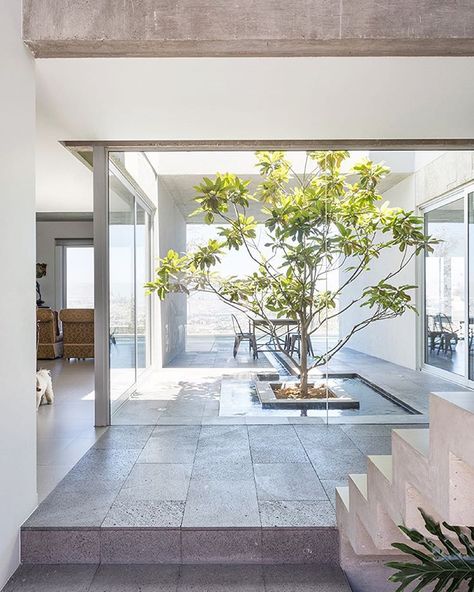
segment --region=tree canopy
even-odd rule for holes
[[[397,284],[394,280],[416,255],[431,249],[436,240],[424,234],[423,220],[412,212],[384,203],[378,189],[379,182],[390,172],[387,166],[363,158],[347,171],[348,151],[308,151],[304,173],[296,172],[283,151],[258,151],[255,164],[262,180],[254,192],[250,191],[250,181],[231,173],[217,173],[213,179],[205,177],[195,188],[196,214],[202,215],[207,224],[220,224],[217,237],[189,252],[181,254],[171,250],[159,261],[154,279],[146,287],[164,300],[170,293],[200,291],[212,293],[250,318],[264,319],[278,349],[284,349],[271,322],[273,318],[286,318],[297,321],[301,337],[301,356],[291,356],[300,371],[302,384],[307,384],[308,370],[326,362],[347,343],[352,336],[375,322],[393,318],[415,308],[412,299],[414,285]],[[356,306],[366,309],[366,314],[324,351],[316,351],[314,358],[307,359],[306,338],[324,329],[330,321]],[[388,249],[398,249],[399,261],[374,284],[365,285],[360,291],[354,291],[355,284]],[[243,251],[255,269],[243,277],[218,273],[216,269],[230,250]],[[267,239],[264,250],[256,242],[258,220],[248,212],[252,201],[252,210],[258,207]],[[328,289],[328,273],[339,271],[342,279],[336,288]],[[342,307],[337,304],[343,293],[351,294]]]

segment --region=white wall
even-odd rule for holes
[[[93,221],[39,221],[36,225],[36,263],[47,263],[47,275],[39,281],[41,288],[42,297],[46,304],[52,308],[57,309],[63,305],[57,297],[58,275],[60,272],[56,265],[55,239],[93,239]]]
[[[408,311],[402,316],[395,319],[377,322],[352,337],[348,344],[351,348],[389,361],[412,369],[416,369],[417,355],[416,328],[417,316],[414,312]],[[400,263],[400,252],[396,249],[390,249],[372,264],[371,270],[362,274],[343,295],[340,303],[341,309],[352,300],[354,296],[360,295],[365,287],[376,284],[388,271],[393,269]],[[415,210],[415,177],[411,175],[383,194],[384,199],[390,202],[391,206],[396,206],[411,210]],[[354,306],[342,315],[340,325],[341,336],[346,335],[356,323],[370,315],[370,309]],[[416,263],[414,261],[392,281],[395,285],[404,284],[416,285]],[[344,281],[345,274],[341,272],[341,281]]]
[[[185,349],[185,330],[187,311],[186,296],[182,294],[175,294],[168,297],[158,305],[157,326],[161,326],[161,340],[158,346],[162,348],[158,353],[157,364],[165,365]],[[156,253],[157,257],[163,257],[171,249],[183,254],[186,249],[186,223],[164,182],[158,177],[157,246]]]
[[[0,250],[2,265],[1,295],[3,312],[0,316],[0,387],[1,410],[0,415],[0,589],[19,563],[19,527],[33,509],[37,501],[36,486],[35,337],[35,278],[34,257],[35,247],[34,158],[35,136],[35,97],[33,60],[21,43],[21,2],[17,0],[3,0],[0,4],[0,69],[2,81],[0,96],[0,127],[1,131],[0,154]]]

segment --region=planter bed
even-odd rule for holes
[[[331,398],[299,399],[284,399],[276,397],[275,391],[283,386],[281,382],[272,382],[261,380],[256,380],[255,384],[257,394],[263,409],[326,409],[326,405],[330,409],[359,409],[360,405],[359,401],[353,398],[340,387],[337,388],[336,397]],[[291,384],[290,380],[285,384]]]

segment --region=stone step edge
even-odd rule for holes
[[[319,526],[313,525],[271,526],[191,526],[187,527],[175,526],[139,526],[135,527],[131,526],[52,526],[25,526],[21,527],[21,533],[32,531],[66,531],[120,531],[124,530],[137,532],[142,531],[181,531],[185,532],[202,531],[220,531],[225,532],[232,531],[255,531],[296,530],[338,530],[337,524],[332,525],[323,525]]]
[[[170,563],[178,564],[195,563],[255,563],[259,564],[288,563],[325,563],[339,565],[339,534],[336,527],[284,527],[267,528],[211,529],[143,529],[139,528],[95,529],[60,529],[38,528],[23,530],[21,534],[21,559],[24,564],[40,564],[105,563],[109,564]]]

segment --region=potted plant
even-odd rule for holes
[[[424,234],[422,220],[415,213],[384,204],[377,188],[379,183],[390,171],[385,165],[363,159],[345,173],[343,169],[350,154],[346,151],[327,151],[307,152],[304,174],[296,173],[283,151],[258,151],[256,155],[256,166],[262,181],[252,194],[249,188],[250,182],[230,173],[217,173],[213,179],[205,178],[195,187],[197,208],[207,224],[221,223],[217,237],[187,253],[168,252],[159,262],[154,279],[146,287],[164,300],[170,293],[200,291],[211,293],[250,318],[262,320],[277,349],[289,357],[300,375],[299,394],[307,399],[309,391],[308,373],[313,368],[325,364],[356,334],[374,323],[399,316],[408,310],[415,310],[411,296],[414,286],[394,283],[395,279],[417,255],[437,241]],[[331,346],[308,358],[308,338],[349,309],[357,306],[364,307],[368,312]],[[338,301],[384,252],[395,248],[401,257],[375,285],[367,285],[343,307],[337,307]],[[244,252],[253,268],[246,276],[224,275],[215,271],[227,252],[234,250]],[[300,340],[300,355],[287,351],[273,322],[275,318],[291,319],[297,323]],[[265,247],[260,247],[256,242],[258,221],[248,212],[252,201],[265,227]],[[344,270],[344,279],[336,289],[329,289],[326,280],[330,271]]]

